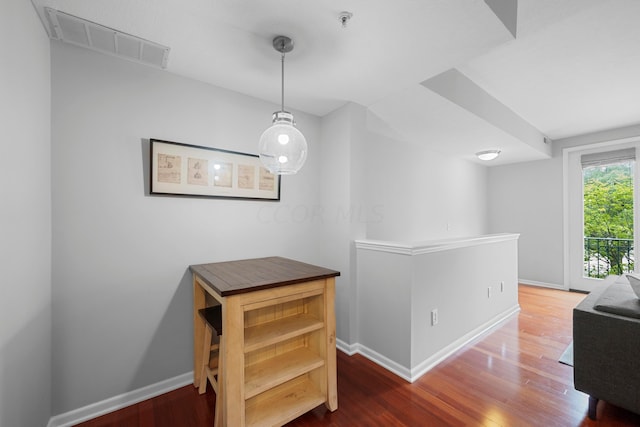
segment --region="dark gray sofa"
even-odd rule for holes
[[[574,367],[574,384],[576,389],[589,394],[589,418],[596,419],[596,409],[599,399],[640,414],[640,317],[640,303],[625,279],[599,289],[588,295],[573,311]],[[611,312],[623,312],[623,315]]]

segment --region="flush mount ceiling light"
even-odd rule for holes
[[[502,150],[495,149],[491,149],[493,150],[486,150],[475,153],[476,156],[481,160],[488,161],[497,158],[501,151]]]
[[[281,99],[281,110],[273,113],[273,125],[265,130],[259,139],[259,156],[264,166],[272,173],[280,175],[295,174],[302,168],[307,156],[307,143],[303,134],[296,128],[293,114],[284,110],[284,67],[285,53],[293,51],[293,41],[287,36],[278,36],[273,39],[273,48],[281,53],[282,82]]]

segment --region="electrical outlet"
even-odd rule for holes
[[[491,298],[492,290],[493,289],[489,286],[488,288],[487,295],[488,298]]]
[[[431,325],[434,326],[438,324],[438,311],[437,309],[433,309],[431,312]]]
[[[501,281],[500,284],[500,291],[503,292],[504,292],[504,281]]]

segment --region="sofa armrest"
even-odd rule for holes
[[[604,288],[593,292],[573,310],[574,366],[574,384],[576,389],[587,393],[592,396],[640,414],[640,319],[632,318],[603,312],[593,309]]]

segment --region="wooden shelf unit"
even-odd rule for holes
[[[245,381],[244,394],[247,426],[281,425],[312,409],[325,401],[326,389],[326,372],[325,368],[326,350],[321,343],[325,335],[323,283],[318,282],[316,292],[302,292],[274,298],[243,306],[245,327],[244,338],[245,367],[244,372]]]
[[[223,309],[223,401],[223,426],[281,426],[323,403],[332,411],[337,410],[334,297],[337,272],[276,257],[267,259],[251,260],[247,265],[265,264],[265,271],[249,271],[236,264],[228,275],[240,286],[246,286],[238,277],[243,275],[258,279],[260,284],[249,291],[223,293],[217,281],[226,271],[227,263],[192,266],[194,274],[194,310],[197,306],[208,304],[207,294],[220,302]],[[283,277],[279,269],[286,265],[289,273],[299,278],[292,280],[282,280],[275,286],[264,286],[264,275],[273,274],[279,278]],[[194,324],[194,342],[198,342],[199,324]],[[300,278],[300,270],[310,270],[306,277]],[[231,279],[221,284],[228,286]],[[194,384],[197,379],[194,370]]]

